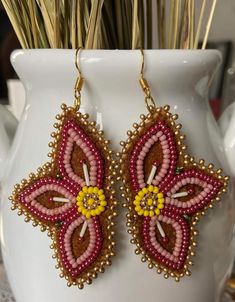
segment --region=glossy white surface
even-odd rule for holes
[[[7,82],[8,91],[9,105],[8,107],[9,109],[17,119],[18,120],[20,120],[22,114],[24,109],[25,103],[25,90],[23,86],[21,81],[17,79],[9,79]]]
[[[235,178],[235,102],[234,102],[228,106],[225,110],[220,118],[219,123],[221,129],[224,142],[224,147],[226,151],[228,161],[231,168],[231,172]]]
[[[2,180],[7,163],[9,151],[12,142],[17,126],[17,121],[10,111],[4,105],[0,105],[0,181]]]
[[[154,270],[149,270],[134,253],[134,247],[129,242],[130,238],[126,231],[125,216],[122,210],[118,217],[117,232],[117,255],[113,260],[113,265],[90,286],[81,291],[76,288],[67,288],[65,280],[59,278],[59,273],[54,267],[55,261],[51,259],[52,252],[48,247],[51,241],[45,234],[25,223],[23,218],[10,211],[10,204],[7,199],[15,183],[20,180],[47,160],[48,144],[53,127],[54,117],[60,110],[61,101],[71,105],[73,101],[73,90],[76,74],[74,63],[74,50],[20,50],[13,53],[12,62],[26,89],[27,103],[14,143],[10,157],[8,172],[4,180],[3,204],[1,213],[3,254],[7,271],[17,302],[75,302],[79,301],[88,302],[140,302],[144,301],[153,302],[212,302],[216,301],[232,265],[234,251],[233,246],[234,204],[230,191],[223,199],[199,224],[200,235],[191,278],[185,277],[179,284],[172,280],[165,280],[162,275],[158,276]],[[213,162],[217,168],[222,166],[229,172],[220,132],[206,102],[208,86],[220,60],[220,54],[215,51],[163,51],[146,51],[146,77],[151,85],[153,94],[158,105],[170,104],[172,113],[179,113],[179,120],[183,125],[182,133],[187,135],[188,150],[196,159],[205,158],[206,162]],[[82,51],[81,68],[86,79],[82,102],[84,111],[89,112],[93,119],[102,119],[107,138],[111,140],[113,149],[119,150],[119,141],[126,138],[126,132],[135,121],[139,121],[139,115],[146,111],[142,92],[138,82],[140,62],[140,51],[119,51]]]

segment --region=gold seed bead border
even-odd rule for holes
[[[31,221],[33,227],[40,227],[41,232],[47,232],[48,237],[52,238],[52,243],[49,248],[55,251],[51,257],[57,261],[55,268],[60,270],[60,277],[66,279],[68,288],[73,285],[82,290],[85,284],[92,284],[93,279],[97,279],[98,273],[104,273],[106,266],[110,266],[112,264],[111,257],[115,256],[115,244],[114,237],[115,233],[114,228],[116,223],[114,221],[117,214],[116,210],[117,202],[114,195],[115,193],[113,186],[117,171],[117,165],[114,159],[114,152],[109,149],[110,142],[104,138],[104,132],[97,129],[95,121],[89,121],[89,115],[77,112],[74,107],[69,107],[65,104],[61,104],[62,113],[56,115],[57,122],[53,125],[56,131],[52,132],[50,136],[54,139],[48,145],[51,149],[48,156],[51,160],[37,169],[37,173],[30,173],[28,179],[22,179],[20,184],[15,184],[13,193],[9,198],[12,204],[11,210],[18,210],[18,216],[24,215],[25,217],[24,221],[27,223]],[[106,159],[109,163],[109,171],[108,176],[105,180],[107,184],[105,191],[108,191],[109,201],[106,211],[110,211],[107,220],[107,227],[106,234],[108,237],[109,244],[105,252],[97,264],[91,269],[88,267],[75,282],[66,272],[60,260],[58,248],[56,242],[56,238],[57,230],[56,226],[48,226],[29,213],[25,207],[17,201],[18,194],[27,187],[30,183],[48,175],[53,171],[55,165],[56,153],[61,133],[63,123],[66,117],[70,113],[72,113],[76,119],[79,119],[79,123],[86,128],[86,132],[92,133],[93,137],[95,137],[103,147],[103,151],[106,155]],[[87,269],[90,272],[86,272]]]
[[[171,106],[167,105],[165,106],[156,108],[146,115],[142,114],[140,115],[141,123],[133,123],[133,130],[127,131],[128,139],[119,143],[122,147],[121,152],[116,154],[118,155],[120,168],[119,173],[119,178],[122,182],[122,186],[120,187],[121,195],[125,200],[122,206],[128,210],[126,217],[127,221],[126,225],[128,234],[130,234],[132,238],[129,243],[136,245],[135,254],[137,255],[141,255],[141,261],[147,263],[149,269],[155,268],[157,273],[159,274],[163,273],[165,279],[170,277],[174,278],[176,282],[179,282],[182,277],[191,275],[190,267],[194,264],[192,259],[196,254],[197,243],[196,238],[199,234],[199,233],[196,227],[201,217],[205,215],[208,209],[212,209],[215,203],[219,202],[221,194],[227,192],[227,188],[229,177],[227,176],[223,176],[223,169],[214,170],[214,165],[211,163],[206,165],[204,160],[200,159],[198,163],[194,160],[195,159],[186,153],[186,145],[184,144],[185,136],[180,134],[181,124],[176,124],[179,115],[175,114],[174,115],[169,112]],[[133,202],[134,194],[130,188],[130,179],[125,171],[127,171],[126,162],[129,152],[133,148],[133,144],[155,123],[158,117],[163,115],[166,116],[168,123],[173,131],[180,159],[183,159],[183,167],[198,168],[203,170],[207,173],[222,181],[223,185],[216,198],[215,198],[202,210],[191,216],[190,222],[190,241],[188,253],[183,269],[179,272],[170,269],[152,259],[145,250],[142,245],[139,232],[136,226],[140,218],[138,216],[134,209]]]

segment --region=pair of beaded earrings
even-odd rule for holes
[[[79,74],[75,86],[75,100],[73,108],[62,104],[62,113],[55,117],[59,121],[53,125],[57,131],[51,134],[55,141],[48,143],[52,150],[49,154],[52,160],[30,175],[28,180],[22,180],[21,184],[16,184],[11,198],[13,204],[12,209],[19,209],[18,215],[24,214],[26,223],[31,220],[34,226],[40,225],[42,231],[47,231],[52,240],[51,248],[55,251],[53,256],[57,261],[57,266],[61,271],[60,276],[66,278],[69,286],[77,285],[81,290],[85,283],[90,284],[99,272],[103,274],[105,265],[111,265],[111,258],[114,254],[114,239],[113,220],[116,215],[115,208],[117,202],[114,197],[114,191],[112,187],[116,173],[114,155],[104,137],[103,132],[98,129],[95,122],[89,121],[89,116],[79,112],[81,100],[81,91],[84,81],[78,62],[79,48],[76,52],[76,66]],[[194,255],[195,237],[198,233],[195,227],[201,217],[214,201],[218,201],[221,193],[226,191],[228,177],[223,177],[221,169],[214,171],[211,163],[207,167],[202,159],[198,163],[186,153],[183,142],[184,138],[180,133],[181,125],[176,123],[177,116],[169,113],[170,106],[156,107],[147,81],[144,77],[144,54],[141,49],[142,60],[140,84],[145,94],[145,101],[149,114],[140,116],[141,120],[140,124],[134,123],[134,131],[128,131],[128,138],[126,142],[121,142],[122,150],[119,154],[118,166],[123,184],[123,196],[126,200],[125,206],[128,210],[127,219],[128,233],[132,234],[131,242],[137,246],[135,253],[142,255],[142,262],[148,261],[149,268],[155,267],[158,273],[164,272],[165,278],[172,277],[177,281],[185,275],[190,275],[189,267],[192,263],[190,258]]]

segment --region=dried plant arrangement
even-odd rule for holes
[[[166,48],[171,49],[194,49],[198,48],[199,38],[203,37],[202,49],[206,47],[207,42],[216,6],[217,0],[197,0],[155,0],[119,0],[115,1],[111,0],[34,0],[1,0],[19,40],[21,44],[22,48],[75,48],[82,47],[88,49],[117,49],[153,48],[152,40],[154,35],[158,35],[158,48],[162,49]],[[158,16],[156,26],[153,26],[153,22],[154,16]],[[199,11],[196,11],[196,4],[200,3]]]

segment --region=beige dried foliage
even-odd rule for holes
[[[200,0],[200,11],[196,15],[195,8],[196,0],[118,0],[114,1],[110,0],[13,0],[1,0],[4,7],[7,13],[21,45],[24,48],[76,48],[80,47],[92,49],[100,48],[111,49],[121,49],[152,48],[152,39],[154,35],[158,35],[158,48],[185,49],[189,49],[198,48],[200,36],[204,29],[203,48],[207,47],[206,46],[216,6],[217,0]],[[153,15],[157,17],[157,24],[156,28],[153,27]],[[153,13],[153,7],[157,7],[157,12]],[[203,30],[203,24],[207,25]]]

